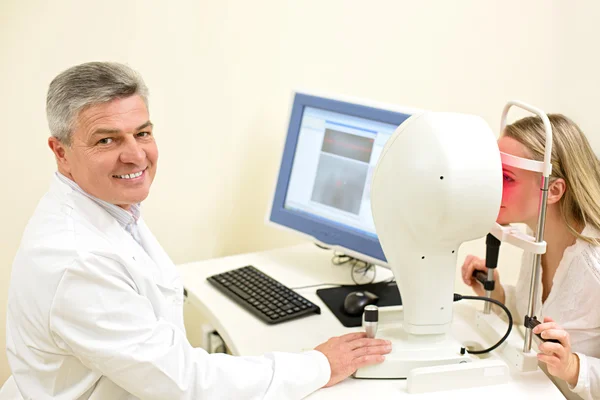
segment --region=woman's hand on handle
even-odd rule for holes
[[[488,269],[485,265],[485,260],[473,255],[468,255],[465,260],[462,266],[462,278],[464,283],[472,288],[478,296],[485,296],[485,289],[473,275],[474,271],[481,271],[487,274]],[[493,298],[504,303],[504,290],[500,283],[498,270],[496,268],[494,271],[495,288],[492,294]]]

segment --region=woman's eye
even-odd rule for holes
[[[509,176],[505,174],[503,176],[505,182],[513,182],[514,180]]]
[[[111,138],[103,138],[98,141],[98,144],[109,144],[114,140]]]

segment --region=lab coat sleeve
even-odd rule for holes
[[[192,347],[181,329],[166,320],[157,317],[149,300],[139,294],[133,280],[119,262],[102,256],[88,254],[79,258],[63,275],[51,308],[50,326],[55,344],[76,357],[87,367],[102,374],[127,391],[142,399],[300,399],[326,384],[330,377],[329,362],[323,354],[314,350],[298,354],[286,353],[273,353],[257,357],[236,357],[223,354],[209,354],[202,349]]]
[[[575,387],[568,386],[572,392],[577,394],[585,400],[600,399],[600,359],[586,356],[586,355],[580,353],[576,353],[578,356],[580,361],[579,374],[577,383]]]

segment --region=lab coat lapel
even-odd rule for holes
[[[96,202],[82,194],[74,191],[65,184],[55,179],[53,189],[56,195],[67,199],[61,203],[70,205],[83,217],[83,222],[89,229],[97,232],[98,236],[110,243],[110,251],[103,256],[119,260],[129,272],[135,282],[140,293],[151,301],[158,318],[164,318],[185,331],[183,323],[183,286],[175,266],[158,243],[141,218],[138,222],[143,247],[120,225],[118,221]],[[99,246],[106,250],[107,246]]]
[[[140,217],[138,227],[143,247],[127,232],[122,227],[119,234],[122,236],[121,243],[127,243],[126,248],[134,249],[132,257],[136,266],[133,270],[138,274],[145,275],[146,279],[141,280],[146,284],[153,286],[156,290],[145,288],[145,293],[155,305],[155,310],[157,317],[166,319],[185,332],[183,317],[183,286],[182,281],[175,266],[146,226]]]
[[[139,233],[141,238],[145,257],[152,262],[156,269],[157,273],[155,282],[164,300],[162,303],[164,312],[164,317],[177,326],[181,330],[185,333],[185,328],[183,318],[183,303],[184,299],[183,292],[183,284],[180,276],[174,264],[145,224],[142,218],[138,222]]]

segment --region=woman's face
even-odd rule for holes
[[[503,165],[503,188],[501,208],[497,218],[498,224],[519,223],[524,223],[531,227],[536,226],[541,193],[540,189],[541,181],[541,173],[519,169],[508,165]],[[512,138],[502,136],[498,141],[499,151],[523,158],[531,158],[527,151],[526,147]]]

